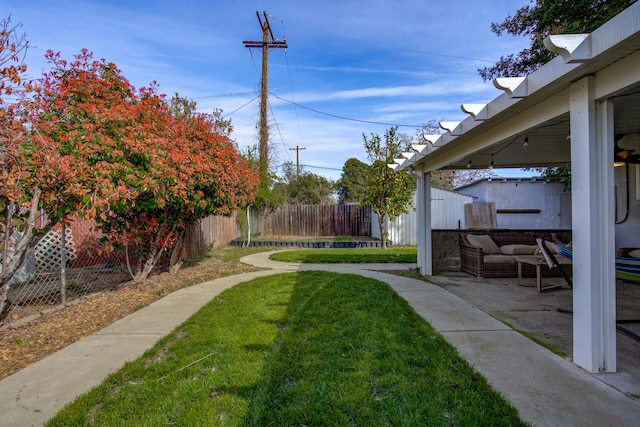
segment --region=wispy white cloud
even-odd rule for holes
[[[426,96],[433,97],[470,94],[474,94],[486,90],[488,85],[480,81],[464,81],[444,80],[431,83],[417,85],[407,86],[371,87],[361,89],[347,90],[343,90],[326,93],[319,92],[315,93],[310,92],[300,93],[296,94],[296,100],[303,102],[310,102],[342,101],[373,98],[390,98],[405,97]]]
[[[197,99],[201,112],[223,107],[235,126],[234,137],[242,148],[257,143],[258,102],[248,102],[257,95],[260,82],[260,52],[246,50],[241,41],[261,38],[255,11],[267,11],[275,36],[289,39],[288,51],[274,50],[269,57],[269,84],[272,91],[283,98],[335,116],[321,115],[270,96],[270,113],[275,157],[281,161],[290,160],[292,145],[307,146],[300,156],[304,163],[329,168],[340,168],[350,156],[365,160],[361,133],[382,133],[389,126],[353,121],[348,118],[387,123],[420,124],[433,118],[452,120],[464,116],[458,106],[464,102],[487,102],[499,95],[493,87],[479,78],[476,69],[491,64],[477,59],[497,60],[501,55],[519,51],[526,41],[493,35],[488,28],[491,21],[501,21],[528,0],[497,0],[430,2],[418,0],[369,0],[326,0],[322,2],[302,2],[294,0],[242,0],[215,3],[207,0],[174,1],[170,0],[144,1],[24,0],[10,3],[4,8],[16,22],[22,22],[33,47],[28,57],[29,73],[34,76],[49,68],[43,58],[46,49],[60,50],[67,59],[84,47],[116,64],[137,88],[155,80],[169,97],[175,92]],[[312,170],[335,178],[340,175],[327,170]]]
[[[293,66],[290,68],[295,69],[309,71],[327,73],[352,74],[366,74],[389,75],[400,75],[414,77],[418,78],[419,77],[423,78],[434,73],[426,70],[418,70],[384,67],[356,67],[350,66],[346,67],[334,66],[330,67],[324,66],[298,65],[300,66]]]

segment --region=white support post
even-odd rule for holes
[[[432,248],[431,209],[431,173],[427,172],[422,174],[423,187],[421,205],[419,209],[423,214],[420,219],[419,226],[423,231],[422,246],[418,251],[418,255],[420,259],[420,273],[425,276],[429,276],[433,275]]]
[[[415,173],[417,183],[416,192],[416,211],[417,245],[417,267],[422,274],[422,264],[421,259],[424,248],[424,228],[420,225],[424,222],[422,219],[425,214],[423,210],[424,188],[424,175],[421,171]]]
[[[615,201],[614,154],[615,137],[614,118],[614,100],[605,100],[597,104],[597,128],[599,143],[599,149],[598,158],[604,159],[600,162],[603,189],[604,187],[604,192],[600,194],[601,199],[598,203],[602,211],[602,219],[599,230],[603,253],[602,259],[604,263],[601,272],[601,285],[599,299],[602,310],[603,339],[602,370],[608,372],[617,372],[616,359],[617,355],[616,338],[616,286],[615,263]]]
[[[573,361],[590,372],[608,371],[613,373],[616,369],[615,316],[615,293],[613,195],[613,110],[611,101],[605,101],[596,106],[595,97],[595,77],[587,76],[574,83],[570,88],[571,150],[572,174],[573,282]]]

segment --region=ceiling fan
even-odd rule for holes
[[[614,167],[624,166],[626,164],[640,164],[640,154],[633,154],[635,150],[628,149],[619,147],[618,142],[620,140],[625,136],[623,135],[616,135],[615,139],[614,154]]]

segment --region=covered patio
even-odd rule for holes
[[[504,93],[486,104],[462,104],[461,109],[470,116],[460,122],[440,122],[446,133],[439,135],[425,135],[426,144],[413,146],[414,152],[405,154],[393,167],[399,171],[413,171],[418,181],[418,264],[422,275],[433,275],[431,247],[430,173],[441,169],[546,167],[572,165],[573,288],[572,293],[572,349],[573,362],[590,372],[617,372],[615,252],[620,247],[640,247],[640,168],[632,151],[640,148],[640,3],[636,3],[591,34],[553,35],[544,40],[548,49],[560,55],[527,77],[497,78],[493,84]],[[625,163],[619,168],[614,168],[614,157],[622,148],[627,149]]]
[[[561,277],[545,278],[545,283],[562,286],[561,288],[539,294],[535,287],[535,278],[528,278],[521,281],[513,278],[477,278],[461,272],[446,272],[429,277],[429,281],[462,299],[530,339],[567,360],[572,360],[572,340],[573,316],[556,311],[572,307],[573,292]],[[638,401],[640,394],[640,343],[624,333],[617,332],[617,372],[594,374],[598,379]],[[640,286],[631,283],[619,282],[616,291],[617,301],[616,308],[619,319],[638,319],[640,312]],[[488,350],[482,354],[474,354],[467,359],[488,376],[482,363],[496,363]],[[527,355],[520,354],[521,369],[531,368],[540,372],[546,368],[542,366],[531,367]],[[630,332],[640,335],[640,324],[623,324]],[[517,379],[522,373],[517,366],[511,374]],[[511,349],[515,354],[522,349]],[[497,345],[503,344],[498,340],[493,343]],[[451,335],[449,339],[459,339]],[[473,326],[469,329],[478,329]]]

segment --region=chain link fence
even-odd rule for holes
[[[15,273],[11,281],[4,312],[0,314],[0,322],[8,323],[58,306],[65,305],[86,295],[115,289],[132,280],[128,270],[124,251],[115,250],[107,243],[102,242],[103,235],[94,221],[78,217],[56,227],[41,239],[35,249],[29,253],[19,270]],[[228,217],[212,216],[202,219],[187,230],[184,255],[193,258],[206,250],[227,244],[242,233],[242,228],[238,225],[237,212]],[[156,271],[168,267],[168,255],[156,265]],[[131,263],[135,264],[136,260],[132,258]]]
[[[2,316],[4,321],[10,322],[28,316],[93,293],[112,289],[130,280],[126,267],[124,255],[121,251],[110,251],[110,246],[101,242],[102,234],[96,227],[95,221],[77,218],[65,225],[60,224],[42,238],[34,250],[29,253],[18,271],[12,278],[7,296],[8,302]]]

